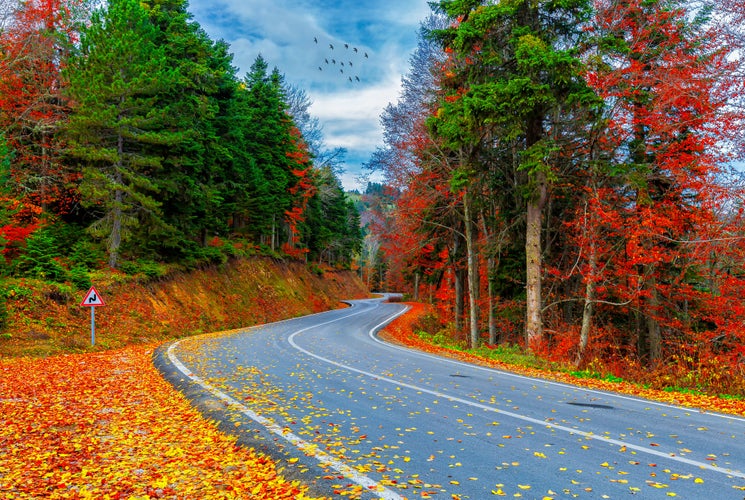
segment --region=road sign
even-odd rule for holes
[[[82,307],[87,307],[104,306],[105,304],[100,294],[96,291],[95,287],[92,286],[87,293],[84,298],[80,305]]]
[[[90,307],[91,315],[91,346],[95,345],[95,306],[104,306],[105,304],[100,294],[96,290],[94,286],[91,286],[80,305],[82,307]]]

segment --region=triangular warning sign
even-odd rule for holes
[[[81,306],[93,307],[96,306],[101,306],[105,305],[103,300],[100,294],[96,291],[95,287],[92,286],[87,293],[84,298],[80,305]]]

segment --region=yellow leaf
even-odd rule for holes
[[[704,482],[705,481],[701,478],[696,478],[694,481],[694,483],[699,484],[703,484]]]
[[[529,485],[522,485],[518,484],[518,488],[520,488],[522,490],[527,490],[531,489],[531,486]]]

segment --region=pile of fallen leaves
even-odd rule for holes
[[[153,347],[140,345],[107,352],[36,359],[23,358],[0,361],[0,498],[223,498],[306,499],[307,487],[284,479],[272,459],[236,445],[235,438],[221,433],[214,424],[204,419],[155,369],[151,359]]]
[[[422,340],[413,329],[421,317],[431,312],[426,305],[419,303],[408,303],[412,310],[390,323],[381,333],[381,337],[389,341],[398,343],[427,352],[468,362],[505,370],[532,377],[548,379],[599,390],[603,390],[637,396],[665,403],[711,411],[740,415],[745,415],[745,401],[736,399],[726,399],[707,395],[672,392],[656,389],[649,389],[637,384],[624,381],[610,381],[591,378],[578,378],[567,372],[548,371],[508,364],[495,360],[485,358],[466,351],[455,350],[430,344]]]

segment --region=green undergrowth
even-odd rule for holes
[[[482,359],[520,368],[525,368],[548,372],[564,373],[576,379],[591,379],[614,384],[630,384],[641,389],[657,389],[665,392],[693,396],[712,396],[734,401],[745,401],[745,396],[740,394],[727,394],[710,387],[675,384],[673,379],[662,377],[653,370],[645,373],[639,379],[619,376],[602,369],[602,363],[591,363],[586,369],[578,370],[573,364],[551,361],[537,355],[516,344],[482,345],[473,349],[468,347],[467,341],[463,335],[458,335],[452,326],[442,326],[434,314],[424,314],[414,326],[413,331],[421,341],[431,345],[475,356]]]

